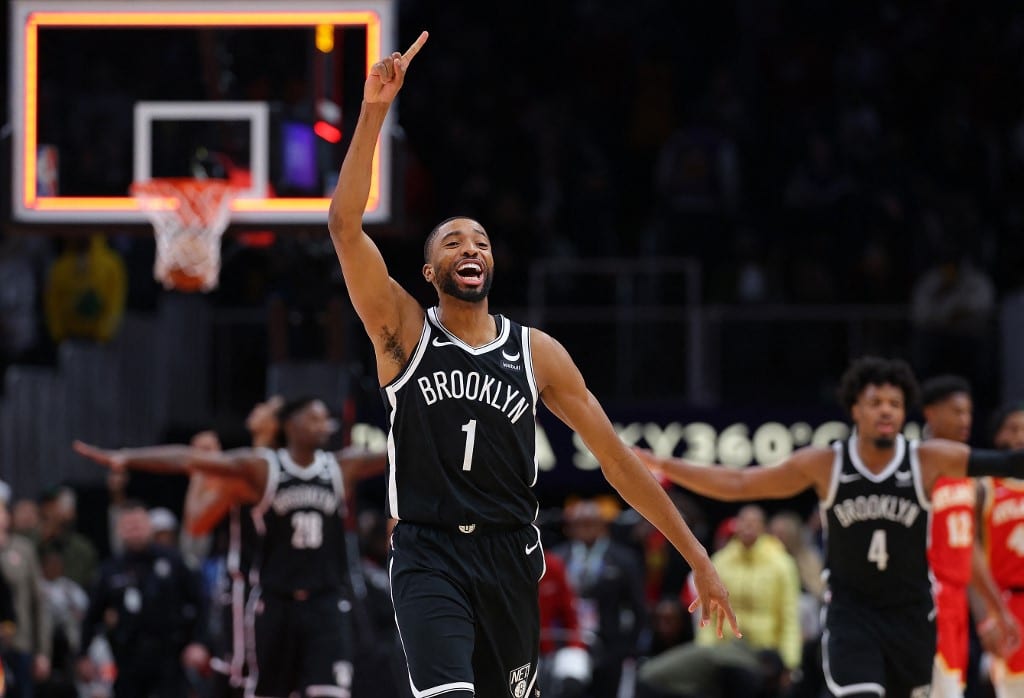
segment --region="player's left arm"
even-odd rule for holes
[[[970,597],[977,597],[975,604],[973,598],[971,606],[978,620],[978,633],[987,649],[994,650],[1001,656],[1006,649],[1013,651],[1020,645],[1021,639],[1019,626],[990,573],[985,555],[979,542],[975,539],[972,552],[972,577],[970,581]]]
[[[579,370],[563,346],[544,332],[531,328],[530,337],[534,372],[539,393],[545,405],[568,426],[579,434],[585,444],[598,461],[607,480],[629,504],[659,529],[676,547],[694,570],[698,599],[691,611],[700,603],[702,625],[709,620],[713,611],[717,613],[717,631],[720,636],[726,618],[735,634],[740,637],[734,614],[728,602],[728,592],[718,576],[705,549],[695,537],[663,489],[638,458],[619,438],[601,405],[587,387]]]
[[[921,443],[918,450],[919,457],[928,492],[938,477],[943,475],[956,478],[969,477],[975,478],[988,476],[1017,478],[1024,477],[1024,450],[1002,451],[983,449],[974,449],[962,443],[943,439],[930,439]]]

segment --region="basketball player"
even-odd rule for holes
[[[335,455],[321,450],[335,427],[323,402],[313,399],[300,399],[282,406],[279,415],[287,447],[282,449],[251,448],[219,453],[204,452],[179,445],[107,451],[75,441],[75,451],[113,469],[138,469],[167,473],[201,472],[240,479],[253,492],[261,493],[253,513],[261,539],[258,583],[251,604],[255,611],[255,695],[284,698],[299,690],[306,696],[330,696],[348,698],[350,692],[352,643],[349,628],[350,603],[343,595],[348,557],[345,549],[343,476]]]
[[[1024,625],[1024,481],[1018,473],[1015,477],[997,477],[984,481],[986,497],[981,519],[981,531],[993,577],[996,583],[1008,600],[1008,604],[1017,622]],[[1024,695],[1024,649],[1019,642],[1017,647],[1007,646],[1006,642],[993,641],[986,637],[990,631],[983,622],[978,628],[979,636],[993,657],[991,677],[997,698],[1018,698]],[[1024,449],[1024,408],[1015,406],[999,411],[993,419],[993,444],[1000,449]]]
[[[425,31],[404,55],[395,52],[372,66],[364,87],[364,101],[330,206],[329,225],[351,300],[373,344],[388,419],[388,514],[398,521],[392,536],[389,565],[396,617],[415,696],[535,697],[539,635],[538,580],[545,573],[539,531],[532,525],[539,507],[531,488],[536,479],[535,416],[538,398],[580,435],[620,494],[665,533],[694,568],[703,623],[715,612],[719,634],[725,618],[739,635],[725,590],[708,557],[662,489],[622,443],[565,349],[547,334],[489,313],[487,295],[495,272],[489,236],[480,222],[462,216],[442,222],[427,236],[422,274],[438,293],[438,306],[425,311],[412,295],[391,279],[380,251],[361,226],[370,188],[372,158],[389,107],[401,88],[409,64],[428,39]]]
[[[970,621],[967,590],[968,583],[981,599],[986,613],[983,623],[998,624],[1001,634],[1019,642],[1017,627],[989,572],[984,554],[974,535],[978,494],[977,483],[971,479],[940,476],[936,481],[931,493],[932,511],[928,558],[935,580],[937,646],[932,687],[932,698],[963,698],[967,674]],[[973,406],[969,382],[960,376],[944,375],[929,379],[922,384],[922,406],[926,424],[926,436],[965,443],[970,436]]]
[[[869,357],[854,360],[842,378],[839,395],[855,426],[848,440],[825,447],[803,447],[777,465],[742,468],[708,467],[637,450],[650,468],[698,494],[722,500],[736,501],[792,497],[811,487],[818,493],[827,534],[828,605],[822,644],[824,677],[831,693],[844,698],[875,696],[923,698],[929,694],[935,651],[934,609],[926,551],[931,493],[939,476],[974,477],[1024,472],[1024,450],[1007,453],[973,450],[961,443],[940,439],[908,443],[900,433],[908,407],[917,397],[917,385],[911,369],[904,361]]]
[[[196,472],[190,476],[184,506],[183,525],[188,534],[197,538],[211,535],[216,527],[226,518],[226,540],[217,541],[223,557],[224,573],[220,590],[212,605],[219,613],[220,645],[210,663],[216,678],[215,695],[242,697],[249,672],[246,662],[247,648],[252,646],[247,640],[246,601],[251,591],[250,576],[254,554],[259,547],[259,540],[251,514],[251,506],[258,503],[260,496],[243,479]],[[273,448],[278,444],[279,430],[278,412],[284,403],[282,396],[272,396],[266,401],[255,405],[247,417],[246,424],[253,448]]]

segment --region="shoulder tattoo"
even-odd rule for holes
[[[407,355],[401,345],[400,338],[398,332],[385,326],[382,328],[381,335],[383,342],[383,349],[385,354],[396,363],[401,366],[407,364]]]

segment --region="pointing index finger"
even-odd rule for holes
[[[426,42],[429,36],[428,31],[422,31],[420,35],[410,47],[402,56],[403,61],[406,63],[410,62],[417,54]]]

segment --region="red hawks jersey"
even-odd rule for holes
[[[987,484],[986,500],[984,514],[984,524],[986,528],[986,553],[994,581],[1002,589],[1024,587],[1024,480],[1014,479],[988,479]]]
[[[966,586],[971,579],[975,513],[976,491],[974,481],[967,478],[952,478],[943,476],[938,478],[932,492],[932,513],[928,561],[935,577],[941,582],[952,585]]]

